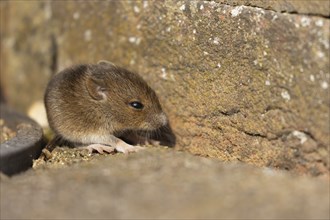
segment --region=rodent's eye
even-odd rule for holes
[[[137,101],[132,101],[134,102],[130,102],[129,105],[135,109],[140,110],[142,110],[144,107],[145,106],[141,103]]]

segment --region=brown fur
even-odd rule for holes
[[[119,134],[128,130],[153,130],[165,125],[167,121],[155,92],[146,83],[140,76],[125,69],[109,63],[102,62],[98,64],[84,65],[80,65],[68,68],[55,75],[48,84],[44,98],[49,124],[56,134],[69,141],[84,143],[84,137],[91,135],[98,135],[102,136]],[[128,104],[133,101],[139,101],[145,106],[141,111],[133,108]]]

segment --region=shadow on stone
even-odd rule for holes
[[[176,137],[170,125],[170,123],[166,124],[168,125],[163,126],[158,129],[154,131],[128,131],[118,136],[121,138],[121,139],[130,144],[135,145],[142,144],[142,145],[146,143],[146,141],[150,143],[151,144],[158,144],[163,146],[174,147],[176,143]]]

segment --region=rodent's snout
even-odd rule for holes
[[[162,126],[166,125],[168,122],[168,121],[167,117],[165,113],[161,113],[159,116],[159,121],[161,122]]]
[[[161,126],[165,126],[168,122],[168,120],[166,115],[163,111],[162,113],[158,114],[157,117],[158,120],[157,120],[160,126],[161,128]]]
[[[166,114],[162,112],[162,113],[157,114],[153,115],[150,117],[140,125],[140,129],[141,128],[148,130],[152,130],[157,129],[163,126],[167,125],[168,121]]]

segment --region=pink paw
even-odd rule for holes
[[[110,146],[99,144],[92,144],[86,147],[89,151],[91,154],[93,151],[97,151],[100,154],[104,154],[105,152],[107,153],[111,153],[115,151],[115,148]]]
[[[116,144],[115,150],[118,152],[124,153],[124,154],[132,152],[136,152],[144,149],[146,148],[139,146],[135,146],[124,143],[125,144],[121,143],[117,145]]]

